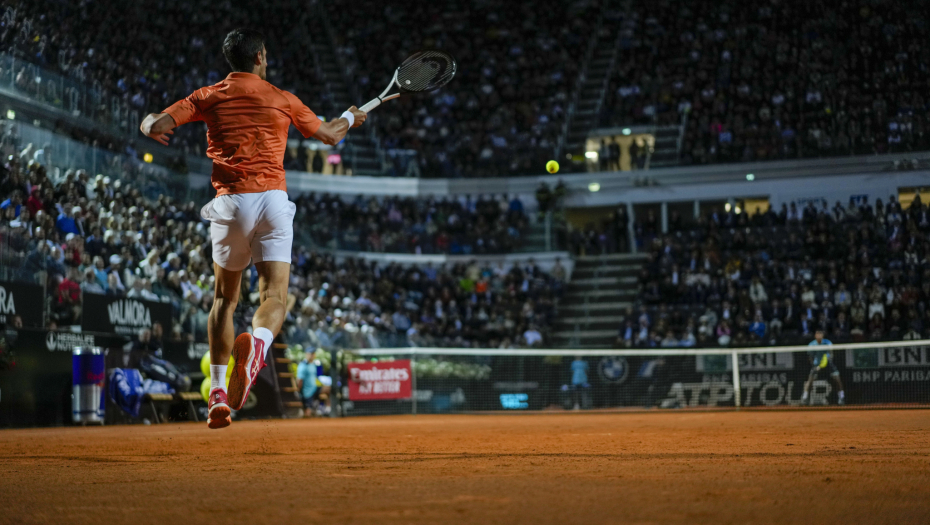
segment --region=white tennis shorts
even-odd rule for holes
[[[232,271],[245,270],[251,262],[277,261],[290,263],[293,238],[293,220],[297,206],[288,200],[287,193],[279,189],[258,193],[229,194],[216,197],[205,205],[201,211],[202,218],[211,222],[211,233],[214,262],[223,268]]]

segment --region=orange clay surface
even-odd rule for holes
[[[0,523],[155,523],[163,525],[210,524],[473,523],[842,523],[930,523],[930,410],[890,410],[886,411],[676,412],[625,414],[579,414],[415,416],[236,422],[226,430],[212,431],[203,423],[0,431]]]

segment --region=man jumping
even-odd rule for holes
[[[839,371],[833,361],[833,356],[830,350],[823,348],[819,348],[808,352],[812,367],[808,379],[805,384],[802,396],[801,403],[804,404],[808,402],[809,394],[814,381],[822,370],[826,370],[830,378],[836,386],[838,390],[838,405],[845,405],[845,394]],[[815,340],[809,343],[809,346],[832,346],[832,342],[828,339],[824,339],[824,333],[822,329],[815,332]]]
[[[218,195],[201,209],[202,218],[210,221],[216,286],[214,303],[209,318],[208,332],[211,358],[208,427],[214,429],[230,425],[230,408],[241,409],[260,370],[265,366],[266,352],[282,325],[286,314],[285,304],[289,279],[295,205],[288,200],[283,162],[289,125],[293,124],[305,137],[313,137],[329,145],[339,144],[351,127],[359,127],[368,115],[353,106],[332,122],[323,122],[295,96],[266,82],[267,56],[262,33],[247,29],[237,29],[227,34],[222,50],[233,72],[217,84],[202,88],[158,114],[147,115],[140,127],[143,134],[167,146],[173,128],[189,122],[203,120],[208,126],[208,157],[213,160],[211,180]],[[235,338],[233,316],[239,298],[241,273],[252,260],[259,275],[260,306],[252,319],[253,334],[244,333]],[[236,359],[226,392],[225,379],[230,353]]]

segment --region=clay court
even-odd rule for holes
[[[846,411],[646,413],[636,414],[552,414],[505,416],[417,416],[237,422],[228,431],[210,431],[202,424],[0,431],[0,523],[372,523],[930,523],[930,410]]]

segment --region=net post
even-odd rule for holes
[[[416,353],[415,351],[411,353],[411,383],[412,405],[412,415],[417,415],[417,384],[415,368],[416,368]]]
[[[741,406],[741,393],[739,373],[738,353],[734,351],[731,352],[732,366],[732,375],[735,407],[738,408]]]
[[[339,354],[338,350],[331,350],[331,361],[330,370],[332,378],[332,383],[335,388],[331,388],[331,407],[330,418],[345,417],[344,412],[342,390],[343,386],[340,381],[341,371],[339,365]]]

